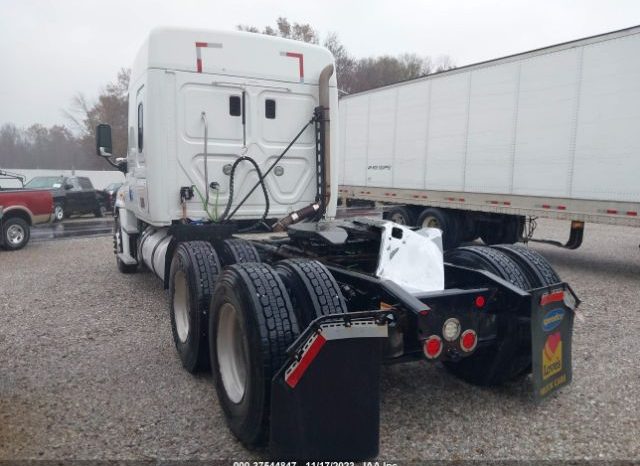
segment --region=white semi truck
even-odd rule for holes
[[[452,374],[477,385],[495,385],[532,373],[536,397],[543,397],[571,381],[571,328],[578,299],[541,256],[524,248],[478,246],[454,249],[443,261],[439,229],[413,229],[382,220],[336,221],[338,100],[333,58],[326,48],[252,33],[173,29],[153,30],[138,55],[131,72],[128,153],[121,158],[113,157],[110,126],[98,125],[96,152],[127,174],[115,205],[114,250],[118,267],[125,274],[145,267],[157,275],[170,293],[170,316],[173,338],[181,363],[190,373],[211,368],[220,405],[232,432],[249,448],[268,442],[275,458],[365,459],[377,456],[379,435],[379,373],[381,361],[400,362],[419,359],[443,363]]]
[[[340,101],[340,195],[349,202],[356,200],[375,201],[388,204],[387,217],[402,224],[441,227],[446,247],[481,237],[486,244],[512,243],[532,235],[536,217],[571,220],[571,236],[565,247],[579,248],[586,222],[640,227],[640,84],[640,26],[622,30],[464,67],[344,97]],[[525,233],[525,218],[533,220]]]

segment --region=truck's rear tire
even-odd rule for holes
[[[398,224],[402,225],[411,226],[415,226],[416,218],[413,211],[409,207],[401,206],[395,206],[384,214],[384,218]]]
[[[496,321],[498,335],[496,341],[492,345],[478,348],[474,354],[457,362],[444,362],[446,369],[459,378],[475,385],[500,385],[516,378],[527,371],[531,365],[530,343],[522,340],[523,332],[518,328],[521,324],[515,317],[498,313]],[[454,264],[487,271],[495,274],[524,290],[531,289],[531,284],[519,265],[504,252],[484,246],[464,246],[445,253],[445,261]]]
[[[306,259],[287,259],[277,263],[275,267],[283,282],[291,299],[293,307],[301,329],[305,329],[312,321],[321,316],[347,312],[347,307],[338,284],[327,268],[318,261]]]
[[[561,279],[547,260],[539,253],[524,246],[508,244],[492,246],[493,248],[501,251],[506,254],[519,264],[520,267],[527,276],[532,288],[543,287],[558,283]]]
[[[30,236],[30,228],[28,222],[19,217],[6,217],[1,220],[2,230],[2,242],[7,250],[18,250],[24,247],[29,242]]]
[[[171,302],[170,316],[173,339],[182,364],[192,374],[209,368],[208,339],[208,320],[209,308],[214,285],[221,270],[221,266],[216,251],[210,243],[203,241],[181,242],[177,247],[171,263],[169,283]]]
[[[443,246],[445,250],[456,248],[460,243],[460,234],[458,220],[454,214],[438,208],[426,208],[419,214],[417,221],[416,226],[423,228],[439,228],[442,232]]]
[[[219,402],[225,415],[228,426],[237,438],[247,446],[261,445],[266,441],[269,428],[271,379],[287,359],[286,350],[295,340],[300,333],[297,321],[284,285],[276,272],[269,265],[257,263],[234,264],[225,268],[216,285],[210,309],[209,332],[211,336],[209,350],[211,365]]]
[[[224,266],[238,263],[257,262],[261,262],[260,257],[255,247],[248,241],[241,239],[226,239],[219,245],[217,249],[219,253],[221,262]]]

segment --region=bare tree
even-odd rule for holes
[[[112,128],[114,154],[125,155],[127,151],[127,143],[128,131],[127,127],[128,107],[128,89],[130,77],[130,69],[123,68],[119,72],[115,81],[108,84],[99,96],[97,102],[91,104],[83,94],[78,94],[74,97],[71,108],[65,114],[80,134],[79,138],[84,149],[88,153],[92,152],[95,139],[95,128],[100,123],[110,124]]]
[[[362,91],[450,69],[455,67],[453,60],[447,55],[440,56],[435,60],[428,56],[422,57],[415,54],[402,54],[396,57],[390,56],[369,57],[357,59],[350,55],[339,39],[336,33],[332,32],[327,35],[322,44],[334,54],[339,89],[341,94],[348,94]],[[276,27],[267,26],[261,30],[255,26],[237,25],[239,30],[293,39],[316,44],[320,42],[317,31],[307,23],[291,23],[284,17],[278,17],[276,21]]]

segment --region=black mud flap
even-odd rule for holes
[[[532,363],[532,373],[535,399],[540,400],[571,382],[572,376],[571,353],[574,316],[580,301],[568,284],[561,283],[531,291],[532,306],[531,317]]]
[[[271,393],[270,452],[273,458],[317,461],[338,460],[360,461],[377,457],[379,445],[379,420],[381,347],[388,334],[383,312],[331,315],[317,319],[290,348],[291,357],[273,378]]]

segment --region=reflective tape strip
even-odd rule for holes
[[[202,73],[203,65],[201,52],[201,48],[222,48],[222,43],[213,43],[195,41],[196,53],[196,70],[198,73]]]
[[[563,301],[564,297],[564,290],[558,290],[560,291],[555,291],[541,296],[540,303],[541,306],[545,306],[547,304],[554,302]]]
[[[299,76],[300,82],[304,82],[304,58],[302,53],[292,52],[281,52],[280,55],[292,58],[294,58],[298,59],[299,65]]]
[[[295,387],[327,341],[343,339],[360,338],[384,338],[388,336],[388,329],[387,325],[379,325],[372,319],[369,320],[353,321],[348,325],[343,322],[333,323],[321,324],[318,332],[313,335],[305,342],[299,359],[293,362],[286,370],[284,376],[285,381],[291,388]]]
[[[299,360],[293,363],[285,372],[285,381],[291,388],[295,388],[301,378],[311,363],[319,353],[321,348],[326,343],[326,339],[321,334],[315,334],[304,344],[302,355]]]

